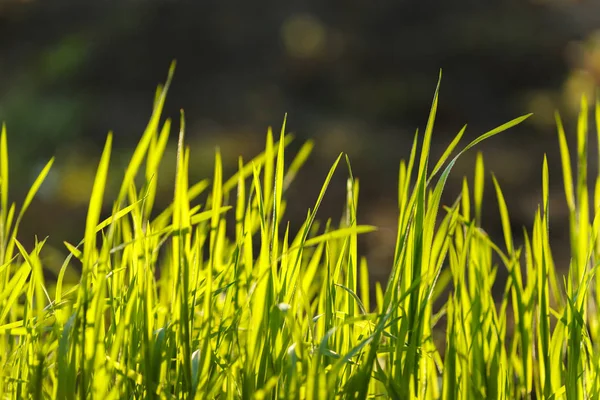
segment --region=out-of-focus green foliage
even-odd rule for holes
[[[106,130],[113,129],[115,146],[110,173],[115,177],[125,169],[127,148],[133,146],[151,107],[152,89],[170,60],[177,57],[182,68],[166,109],[174,115],[180,105],[188,111],[188,141],[203,151],[191,160],[190,171],[196,178],[211,171],[210,156],[205,150],[220,142],[226,165],[234,165],[238,153],[250,158],[262,145],[262,128],[291,112],[290,128],[300,140],[313,136],[318,144],[313,162],[305,167],[312,172],[325,167],[338,148],[347,152],[365,178],[361,214],[371,221],[391,221],[395,210],[394,199],[381,189],[380,182],[393,182],[398,157],[407,157],[412,141],[412,127],[422,123],[438,66],[447,71],[446,89],[453,99],[442,103],[438,115],[438,131],[431,150],[440,154],[462,122],[468,120],[473,128],[487,130],[500,116],[526,109],[536,112],[532,122],[512,136],[498,139],[485,159],[508,194],[519,193],[508,198],[516,225],[525,224],[535,208],[537,165],[523,161],[541,156],[540,143],[547,143],[549,154],[558,154],[558,147],[550,145],[554,125],[553,110],[560,107],[572,117],[580,92],[590,93],[596,80],[592,44],[575,45],[591,37],[599,7],[594,1],[541,1],[451,2],[436,0],[424,7],[421,3],[385,0],[375,5],[349,2],[341,8],[330,2],[307,2],[301,6],[270,0],[261,9],[241,0],[225,3],[153,1],[134,2],[28,1],[0,1],[0,119],[9,123],[15,198],[23,198],[28,188],[26,183],[38,174],[48,156],[59,155],[36,204],[45,211],[23,222],[22,231],[44,236],[61,228],[59,236],[77,240],[77,227],[83,224],[91,184]],[[368,243],[369,257],[387,265],[393,255],[377,249],[377,244],[395,239],[383,233]],[[493,210],[483,210],[487,230],[495,237],[502,237],[501,222]],[[310,199],[309,177],[298,182],[297,195]],[[472,169],[475,158],[468,155],[455,167],[462,172]],[[168,202],[171,187],[162,186],[156,195],[161,206]],[[343,182],[333,182],[331,198],[343,199]],[[566,222],[551,233],[554,241],[565,241]],[[449,194],[460,192],[460,179],[450,179]],[[553,212],[564,221],[568,211],[559,203]],[[291,208],[292,219],[298,223],[303,219],[303,210]],[[176,147],[171,141],[166,150],[167,159],[175,157]],[[172,164],[166,163],[162,174],[174,178]],[[335,213],[334,201],[322,205],[328,213]],[[550,173],[558,173],[558,165],[550,164]],[[48,246],[58,247],[51,235]],[[552,188],[551,197],[561,196]]]

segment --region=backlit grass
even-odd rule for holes
[[[0,145],[0,398],[113,399],[169,399],[356,398],[433,399],[598,398],[600,394],[600,321],[596,312],[600,299],[600,279],[596,278],[600,257],[600,174],[588,171],[588,104],[583,99],[576,137],[576,149],[570,151],[560,117],[556,121],[564,175],[549,178],[547,158],[540,160],[542,196],[522,246],[516,247],[504,197],[497,179],[491,178],[504,231],[504,242],[495,244],[480,226],[486,170],[479,154],[473,176],[464,179],[462,193],[452,205],[442,205],[441,196],[456,159],[479,143],[524,121],[528,114],[491,130],[465,146],[459,144],[466,129],[461,130],[438,161],[429,158],[438,98],[439,83],[424,133],[415,135],[409,159],[400,163],[398,178],[398,233],[390,278],[370,296],[367,260],[358,253],[358,240],[377,227],[359,225],[356,219],[360,185],[343,153],[323,175],[321,190],[298,231],[291,231],[286,219],[287,190],[314,146],[307,141],[295,155],[285,151],[293,137],[286,135],[285,120],[280,135],[267,134],[264,152],[249,162],[240,159],[237,174],[226,178],[218,150],[215,155],[214,176],[199,182],[188,182],[190,151],[185,144],[185,117],[180,115],[176,174],[171,205],[161,210],[154,207],[160,165],[173,125],[160,117],[174,68],[157,92],[152,117],[132,155],[115,199],[105,196],[113,141],[109,133],[97,170],[81,243],[64,243],[69,253],[56,280],[46,282],[42,259],[44,239],[27,249],[19,241],[18,226],[53,164],[51,159],[19,206],[9,201],[9,149],[6,129],[2,129]],[[562,180],[570,215],[571,260],[567,271],[555,269],[549,239],[549,179]],[[347,194],[342,221],[315,219],[334,172],[347,175]],[[74,271],[81,277],[75,286],[64,283],[65,272]],[[509,271],[507,282],[495,282],[498,269]],[[500,300],[492,297],[492,286],[504,286]],[[445,331],[445,344],[441,347],[432,334]],[[593,110],[600,139],[600,105]],[[107,217],[102,212],[107,206],[113,210]]]

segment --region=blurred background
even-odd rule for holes
[[[12,199],[20,204],[29,186],[51,155],[58,160],[24,222],[21,239],[27,242],[50,235],[46,256],[50,266],[63,261],[62,239],[76,242],[83,236],[83,223],[96,165],[108,130],[115,131],[114,185],[149,119],[156,85],[165,80],[171,59],[178,62],[165,113],[177,121],[180,107],[186,111],[188,144],[192,147],[192,178],[211,177],[215,146],[220,146],[229,175],[234,172],[240,153],[247,160],[261,151],[268,125],[278,133],[285,113],[289,113],[288,128],[298,138],[292,149],[308,138],[316,140],[315,152],[290,191],[289,219],[299,221],[313,204],[328,169],[341,150],[349,154],[355,175],[361,179],[360,222],[381,226],[381,231],[364,237],[364,249],[375,279],[387,278],[395,239],[397,174],[399,160],[408,157],[414,131],[425,126],[440,67],[443,71],[438,117],[433,136],[434,156],[439,155],[462,126],[468,122],[465,142],[509,120],[529,112],[536,113],[526,123],[477,147],[484,155],[487,171],[484,228],[500,240],[502,235],[489,171],[494,171],[505,192],[517,237],[523,225],[530,227],[541,193],[541,167],[544,151],[549,155],[553,210],[552,233],[558,267],[568,262],[568,233],[553,111],[560,110],[572,140],[581,93],[593,97],[600,75],[600,2],[556,0],[434,1],[381,0],[311,1],[178,1],[174,0],[80,1],[0,0],[0,121],[6,121],[9,139]],[[341,218],[346,173],[340,168],[320,215]],[[464,173],[472,180],[473,150],[455,168],[445,200],[451,203],[458,193]],[[172,146],[164,165],[162,202],[167,202],[172,192],[170,178],[174,172],[174,150]]]

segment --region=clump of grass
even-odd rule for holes
[[[172,66],[166,84],[157,90],[153,113],[126,170],[109,217],[101,219],[113,138],[109,134],[97,169],[82,242],[65,244],[69,253],[55,282],[45,282],[41,257],[44,239],[28,250],[17,240],[19,223],[51,167],[52,159],[43,169],[19,209],[9,199],[7,130],[2,129],[0,148],[0,398],[114,399],[131,398],[302,398],[306,399],[347,398],[504,398],[596,398],[600,393],[598,340],[600,325],[596,309],[600,301],[600,280],[596,278],[600,248],[600,213],[589,214],[600,207],[600,174],[597,178],[590,205],[587,168],[588,108],[584,99],[577,134],[577,172],[573,183],[570,155],[562,123],[556,115],[566,197],[570,212],[571,262],[565,277],[556,271],[549,242],[549,176],[547,159],[541,164],[543,194],[531,232],[524,230],[524,246],[516,247],[510,227],[510,218],[499,183],[493,178],[504,234],[504,244],[494,243],[480,226],[485,176],[484,160],[479,154],[472,183],[464,178],[462,194],[451,206],[441,206],[441,195],[454,164],[461,155],[481,142],[522,122],[528,115],[514,119],[478,137],[452,157],[464,133],[462,128],[439,160],[430,161],[430,147],[438,100],[439,82],[423,136],[415,135],[409,159],[400,163],[398,185],[398,233],[392,271],[386,286],[376,284],[375,299],[370,298],[367,261],[358,254],[358,237],[376,228],[357,224],[360,181],[353,175],[348,157],[341,153],[325,176],[322,188],[299,231],[293,233],[285,220],[288,188],[314,146],[309,140],[292,159],[285,150],[292,137],[285,134],[285,120],[278,139],[268,130],[264,152],[248,163],[240,159],[238,173],[225,179],[219,152],[215,154],[214,177],[195,183],[187,181],[190,149],[185,146],[185,118],[181,113],[173,202],[161,211],[154,208],[159,169],[171,130],[171,120],[161,121],[164,102],[173,73]],[[332,176],[343,164],[347,165],[347,195],[342,222],[315,219]],[[506,268],[509,277],[499,303],[491,296],[498,268]],[[443,318],[446,322],[445,348],[437,348],[432,336]],[[80,272],[80,281],[72,286],[63,282],[67,269]],[[440,309],[432,307],[446,293],[451,291]],[[595,106],[596,123],[600,127],[600,105]],[[509,306],[515,326],[508,326]],[[226,224],[228,218],[236,221],[233,229]]]

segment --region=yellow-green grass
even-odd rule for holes
[[[0,398],[113,399],[147,399],[356,398],[435,399],[596,398],[600,395],[599,322],[600,282],[596,275],[600,253],[599,226],[600,174],[592,191],[588,187],[588,107],[584,98],[577,131],[576,171],[573,177],[567,139],[557,114],[558,135],[562,159],[564,189],[570,213],[571,261],[566,275],[555,270],[549,239],[549,176],[547,159],[540,160],[542,194],[531,232],[524,229],[524,246],[515,247],[507,207],[498,181],[493,177],[504,234],[504,243],[494,243],[480,226],[485,175],[483,158],[478,154],[473,180],[464,179],[462,193],[451,206],[443,206],[440,199],[450,173],[459,156],[481,142],[522,122],[530,115],[522,116],[484,134],[458,151],[464,127],[438,161],[429,158],[438,98],[439,82],[424,134],[415,136],[409,159],[400,163],[398,182],[398,234],[391,273],[386,285],[375,284],[375,298],[371,299],[367,260],[358,253],[359,237],[377,228],[357,224],[359,184],[344,153],[332,162],[318,196],[297,233],[286,223],[287,189],[313,149],[313,142],[306,142],[294,157],[285,151],[293,137],[285,134],[285,120],[278,139],[268,130],[264,152],[248,163],[240,158],[238,173],[225,178],[218,150],[211,179],[188,182],[189,149],[185,145],[185,122],[181,113],[173,202],[161,211],[154,208],[159,169],[171,130],[171,120],[162,121],[162,110],[174,68],[156,94],[153,114],[124,174],[118,195],[106,204],[105,188],[111,159],[112,137],[109,133],[91,193],[83,241],[65,244],[69,253],[55,282],[45,282],[42,258],[44,240],[27,249],[18,240],[19,223],[51,167],[52,160],[46,165],[19,208],[9,201],[7,129],[2,129],[0,148]],[[341,222],[315,219],[333,174],[347,172],[347,197]],[[498,268],[509,271],[502,299],[493,299],[492,290]],[[445,348],[437,348],[432,332],[446,330]],[[75,286],[62,282],[69,269],[81,275]],[[600,104],[595,106],[596,125],[600,127]],[[107,205],[113,209],[107,219],[100,216]]]

